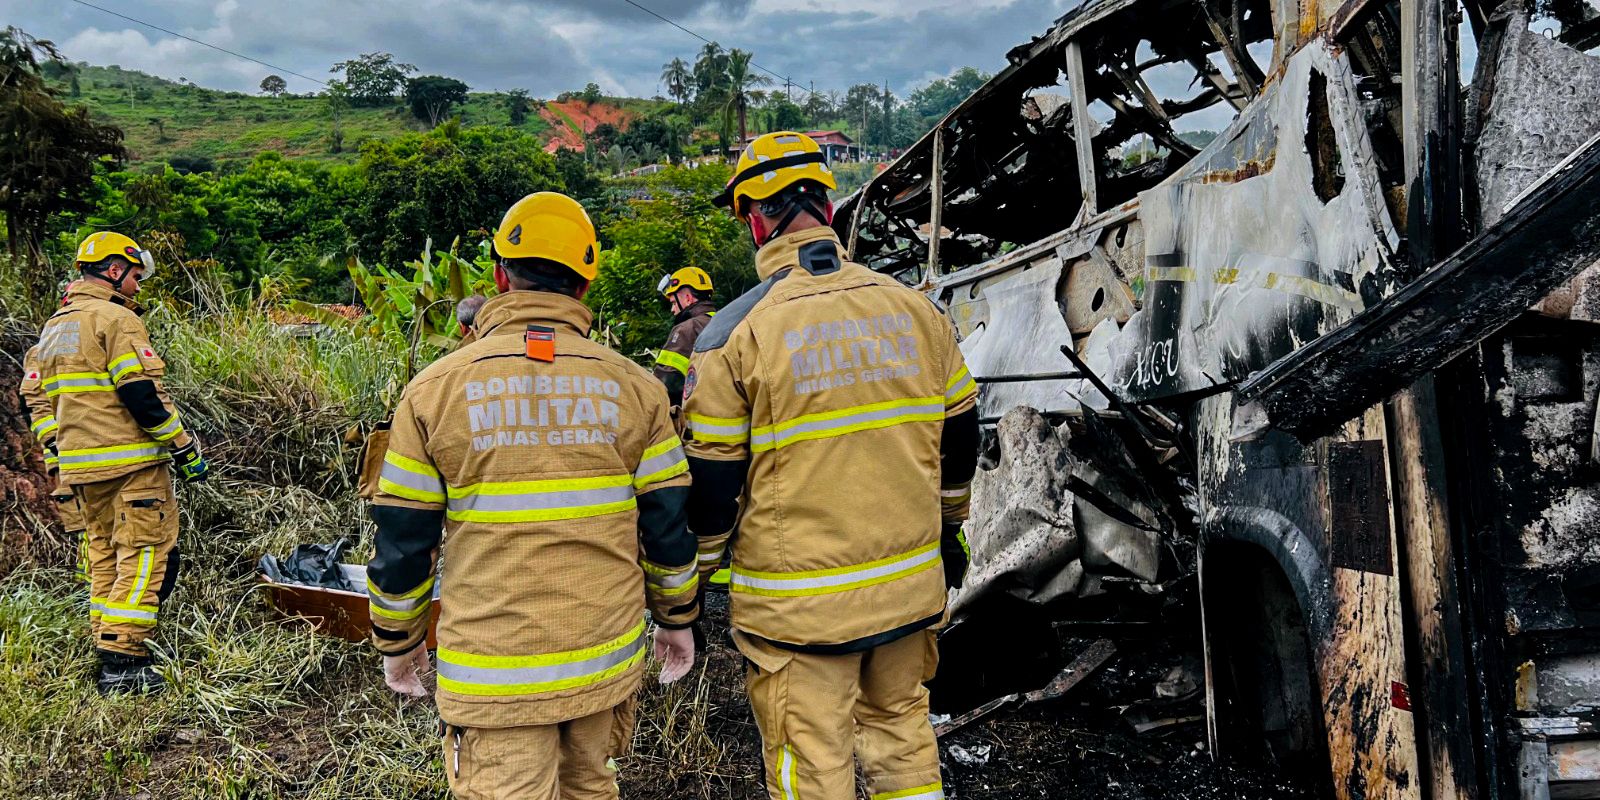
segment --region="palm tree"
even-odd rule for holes
[[[661,76],[661,80],[669,96],[682,105],[689,95],[691,83],[693,76],[688,64],[680,58],[675,58],[664,66]]]
[[[729,53],[725,81],[726,97],[724,102],[725,124],[729,115],[736,115],[738,120],[739,144],[741,148],[748,134],[747,115],[750,105],[758,100],[762,94],[753,87],[769,85],[773,82],[768,76],[751,71],[752,54],[735,48]]]
[[[703,46],[693,68],[693,75],[696,93],[696,100],[702,102],[715,101],[721,98],[728,65],[728,55],[717,42],[710,42]]]

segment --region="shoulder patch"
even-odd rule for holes
[[[777,282],[781,280],[788,274],[788,269],[774,275],[751,289],[720,310],[709,322],[696,340],[694,350],[698,353],[719,349],[726,345],[732,334],[760,301],[770,292]]]

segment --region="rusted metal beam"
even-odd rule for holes
[[[1098,212],[1097,183],[1097,160],[1093,145],[1093,123],[1089,116],[1084,62],[1081,44],[1073,39],[1065,46],[1065,58],[1069,81],[1070,100],[1072,104],[1072,119],[1080,185],[1083,197],[1082,216],[1091,216]]]
[[[1520,316],[1538,300],[1600,259],[1600,209],[1593,198],[1600,195],[1600,137],[1596,137],[1529,189],[1501,219],[1422,276],[1345,324],[1258,372],[1237,388],[1241,399],[1261,405],[1272,424],[1305,440],[1321,436],[1478,344]]]

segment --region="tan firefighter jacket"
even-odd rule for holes
[[[941,435],[945,420],[975,406],[976,387],[964,364],[950,323],[926,297],[862,266],[841,260],[837,237],[826,227],[776,238],[756,254],[760,285],[722,310],[699,338],[686,388],[687,450],[695,479],[690,525],[700,537],[701,569],[714,569],[734,522],[739,488],[745,492],[732,549],[732,627],[774,642],[818,649],[907,632],[938,622],[946,595],[941,566],[941,522],[965,520],[970,474],[958,486],[941,485]]]
[[[615,707],[638,688],[646,646],[646,606],[661,625],[683,628],[698,617],[695,541],[685,527],[688,476],[685,456],[669,417],[665,390],[643,368],[587,338],[593,315],[576,299],[546,292],[514,291],[490,299],[477,318],[478,340],[436,361],[409,383],[398,406],[372,512],[378,527],[375,556],[368,569],[374,644],[387,655],[401,654],[422,643],[428,629],[442,523],[444,564],[438,637],[438,705],[444,721],[466,727],[505,727],[553,724]]]
[[[32,430],[45,448],[48,466],[59,469],[61,485],[85,484],[121,477],[157,462],[170,460],[169,448],[185,447],[192,439],[182,426],[179,413],[159,383],[166,365],[152,347],[137,304],[106,287],[80,280],[69,288],[63,307],[53,314],[42,329],[40,342],[26,353],[21,391],[29,409]]]

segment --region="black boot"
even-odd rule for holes
[[[97,689],[101,695],[140,694],[161,691],[165,687],[164,678],[155,670],[151,656],[134,656],[102,650],[100,654],[101,667],[97,682]]]

